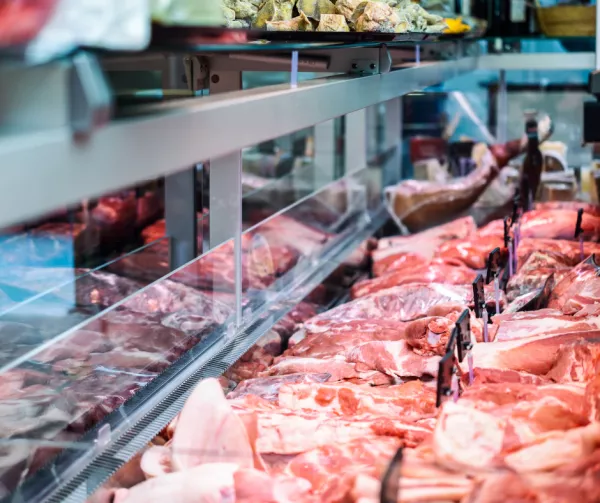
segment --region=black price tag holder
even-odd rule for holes
[[[400,500],[399,495],[401,476],[401,470],[403,459],[403,447],[399,447],[387,468],[381,483],[380,494],[380,503],[396,503]]]
[[[488,314],[486,306],[483,275],[479,274],[472,285],[473,289],[475,314],[477,318],[482,318],[483,322],[483,332],[484,342],[489,342],[488,327]]]
[[[452,396],[455,402],[458,398],[458,383],[456,359],[458,332],[456,325],[455,325],[447,345],[445,354],[441,359],[438,366],[436,405],[439,408],[448,397]]]
[[[462,363],[466,355],[469,368],[469,384],[471,385],[474,379],[473,360],[472,350],[473,346],[471,336],[470,312],[467,308],[461,314],[456,323],[455,328],[457,331],[457,343],[458,361]]]
[[[579,240],[580,256],[580,260],[583,262],[585,258],[584,251],[584,235],[582,227],[583,214],[584,212],[583,208],[580,208],[577,213],[576,228],[575,226],[574,238]]]
[[[500,314],[500,291],[499,276],[501,268],[501,255],[500,248],[495,248],[489,255],[488,260],[488,264],[486,276],[486,285],[493,281],[494,283],[494,291],[496,307],[496,314]]]
[[[514,239],[510,237],[510,232],[512,225],[512,219],[509,217],[505,217],[504,222],[504,245],[508,252],[508,267],[507,265],[509,279],[513,274],[514,258],[513,260],[514,250]]]

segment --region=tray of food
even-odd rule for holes
[[[233,43],[259,41],[257,40],[288,42],[340,43],[403,41],[414,42],[426,40],[449,30],[444,17],[431,13],[410,1],[390,2],[355,0],[338,0],[334,3],[330,0],[221,0],[222,21],[220,25],[198,22],[190,17],[181,23],[164,16],[154,16],[153,41],[157,43],[194,43],[213,40],[216,44],[226,40]]]

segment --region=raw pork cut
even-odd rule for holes
[[[596,343],[580,342],[566,345],[560,348],[556,361],[553,367],[546,376],[556,382],[588,382],[593,380],[600,372],[600,341]]]
[[[351,297],[354,299],[375,293],[381,290],[410,283],[433,283],[438,282],[453,285],[458,285],[471,284],[476,277],[476,273],[471,269],[465,267],[442,264],[431,264],[398,271],[389,272],[378,278],[362,281],[353,286],[351,290]]]
[[[574,232],[577,219],[577,210],[569,210],[561,209],[559,210],[533,210],[526,213],[522,216],[520,224],[521,237],[557,239],[573,239]],[[588,241],[597,241],[600,236],[600,217],[584,213],[581,226],[583,230],[584,239]]]
[[[401,270],[407,268],[422,266],[429,264],[431,259],[420,254],[405,252],[400,252],[402,253],[393,254],[383,257],[374,261],[372,269],[374,277],[380,277],[390,271]]]
[[[425,386],[419,381],[413,381],[402,384],[386,387],[368,387],[355,385],[350,383],[294,384],[286,384],[281,387],[279,394],[279,405],[290,410],[304,410],[325,411],[344,416],[367,414],[398,416],[404,419],[418,419],[435,413],[435,390]]]
[[[412,235],[406,236],[400,236],[383,238],[378,241],[378,249],[394,248],[395,249],[407,247],[405,251],[409,251],[409,248],[414,248],[414,244],[429,241],[439,241],[441,242],[453,239],[465,239],[476,231],[476,224],[473,218],[469,216],[457,219],[449,223],[434,227]]]
[[[489,344],[477,344],[472,350],[475,367],[490,369],[512,370],[521,371],[541,376],[546,375],[556,363],[562,346],[566,344],[570,344],[588,340],[594,340],[600,338],[600,331],[591,331],[564,333],[560,333],[552,335],[540,335],[533,337]],[[462,372],[468,373],[467,360],[460,364]]]
[[[545,253],[552,253],[563,256],[561,260],[571,266],[575,266],[581,261],[580,252],[580,246],[578,242],[574,241],[546,239],[539,239],[524,238],[519,242],[518,255],[518,262],[519,266],[523,265],[532,253],[542,251]],[[584,242],[584,256],[587,257],[595,253],[600,253],[600,244],[591,242]]]
[[[578,211],[579,209],[583,209],[585,213],[595,216],[600,216],[600,206],[588,203],[575,201],[550,201],[548,202],[536,202],[534,206],[534,210],[569,210]]]
[[[557,283],[550,296],[548,307],[559,309],[566,314],[575,314],[586,306],[600,302],[600,278],[598,275],[600,271],[600,267],[595,263],[595,255],[593,255],[570,271],[561,281]]]
[[[600,424],[593,424],[584,429],[589,424],[588,411],[583,400],[585,389],[578,385],[528,385],[520,384],[487,384],[468,388],[457,404],[450,401],[444,404],[434,434],[434,450],[438,463],[449,468],[474,473],[507,466],[525,471],[532,471],[552,469],[571,457],[577,459],[600,441]],[[580,444],[578,448],[562,452],[558,449],[551,451],[552,447],[567,447],[572,440],[579,438],[585,445]],[[528,454],[532,456],[526,463],[524,457]],[[535,456],[537,448],[539,456]]]
[[[365,343],[353,349],[347,356],[347,360],[356,364],[356,368],[375,370],[394,378],[412,377],[437,376],[439,356],[421,356],[412,351],[406,341],[378,341]]]
[[[241,398],[247,395],[253,395],[278,404],[279,389],[286,384],[314,383],[326,382],[332,376],[328,373],[308,374],[299,373],[297,374],[290,374],[281,376],[261,377],[246,380],[242,382],[232,391],[227,396],[228,399],[234,399]]]
[[[551,252],[534,252],[529,257],[525,263],[520,267],[518,272],[509,279],[506,290],[508,299],[513,300],[520,296],[542,288],[543,288],[548,278],[555,272],[555,282],[559,281],[563,271],[568,271],[572,265],[563,255],[558,254]]]
[[[283,354],[286,356],[319,357],[332,357],[336,355],[342,355],[359,344],[375,340],[399,340],[404,339],[406,323],[402,322],[386,321],[377,322],[372,320],[351,320],[347,322],[330,323],[325,331],[312,332],[310,327],[304,328],[305,337],[292,346]]]
[[[404,285],[384,290],[339,306],[306,321],[304,325],[307,330],[314,333],[327,331],[331,324],[345,323],[351,320],[372,320],[377,323],[384,319],[386,323],[397,321],[411,321],[427,315],[432,307],[445,303],[452,303],[472,307],[473,299],[472,285],[448,285],[436,283],[429,284],[414,284]],[[493,289],[486,287],[486,303],[491,306],[495,304]],[[501,291],[500,300],[501,309],[506,303],[505,294]]]
[[[293,357],[287,357],[283,358],[266,370],[262,375],[269,376],[279,376],[298,373],[321,373],[326,372],[331,375],[329,380],[333,382],[343,380],[358,380],[362,383],[377,385],[388,384],[393,380],[384,373],[374,369],[366,365],[356,365],[348,360],[343,356],[338,356],[331,358]]]
[[[496,236],[487,236],[462,240],[456,240],[448,241],[438,248],[435,254],[436,257],[448,260],[459,260],[468,267],[479,270],[486,268],[489,255],[495,248],[500,248],[504,256],[507,252],[504,246],[503,238]]]
[[[582,332],[587,331],[600,330],[600,316],[596,316],[585,318],[575,318],[571,316],[563,315],[551,315],[546,313],[543,316],[531,317],[510,320],[506,319],[498,323],[498,326],[494,340],[498,342],[529,338],[541,335],[548,335],[572,332]],[[532,314],[537,312],[533,310]]]
[[[431,356],[436,355],[443,356],[446,350],[446,346],[454,328],[456,322],[464,309],[447,313],[443,317],[437,316],[432,316],[419,319],[408,324],[405,333],[405,340],[414,352],[421,355]],[[483,320],[477,318],[471,313],[470,319],[471,333],[472,342],[483,342]],[[495,325],[488,325],[488,336],[490,341],[494,340],[497,328]]]

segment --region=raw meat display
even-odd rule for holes
[[[424,501],[465,502],[515,501],[568,503],[574,495],[584,503],[600,502],[599,476],[600,434],[600,292],[594,255],[579,264],[579,243],[549,239],[523,239],[518,252],[518,268],[506,287],[516,300],[509,306],[503,292],[498,293],[501,312],[491,316],[486,330],[483,321],[475,316],[472,282],[493,247],[504,247],[496,222],[481,232],[468,231],[460,242],[433,237],[433,252],[420,255],[420,249],[402,249],[404,237],[398,240],[400,251],[379,270],[378,278],[354,285],[354,300],[304,320],[285,351],[275,335],[269,333],[231,369],[240,383],[225,398],[217,381],[205,380],[198,385],[178,418],[141,458],[148,482],[113,491],[124,503],[140,501],[155,488],[171,495],[177,484],[192,484],[205,470],[217,476],[223,463],[234,463],[226,486],[237,496],[243,488],[235,483],[250,471],[263,479],[268,501],[295,501],[377,503],[388,466],[400,446],[404,448],[397,501],[416,503]],[[440,362],[465,310],[469,310],[471,357],[457,363],[459,382],[455,398],[442,396],[440,407],[436,407],[436,382]],[[282,482],[284,476],[295,492],[273,496],[271,488]],[[491,315],[495,312],[495,290],[486,287],[484,303]],[[212,484],[198,485],[197,495],[212,494]],[[519,312],[536,297],[539,309]],[[431,256],[449,254],[447,264]],[[596,249],[594,243],[585,244],[584,253]],[[375,253],[392,247],[382,243]],[[461,283],[452,273],[465,274]],[[255,491],[250,484],[243,491]]]
[[[522,216],[517,267],[503,292],[485,285],[483,303],[490,316],[488,324],[476,316],[472,281],[487,264],[489,253],[498,246],[504,259],[503,225],[496,221],[478,231],[470,217],[416,235],[382,239],[372,254],[375,278],[356,283],[351,290],[352,300],[321,313],[314,303],[302,302],[271,329],[218,379],[201,380],[177,416],[133,462],[136,476],[120,477],[119,487],[106,488],[102,494],[115,503],[222,500],[280,502],[377,503],[388,466],[401,446],[403,450],[398,501],[415,503],[424,501],[467,502],[506,501],[565,502],[570,499],[549,499],[566,488],[583,503],[599,502],[600,403],[600,285],[594,254],[599,250],[594,210],[584,216],[584,262],[573,234],[572,209],[541,207]],[[48,343],[57,334],[32,322],[1,321],[1,364],[32,352],[24,366],[0,374],[0,420],[5,426],[2,438],[28,438],[48,441],[75,439],[104,419],[204,338],[231,320],[234,305],[232,247],[229,243],[163,281],[142,288],[152,272],[168,271],[168,256],[161,249],[127,257],[138,261],[133,280],[100,271],[79,270],[74,307],[84,313],[113,306],[109,311]],[[298,259],[314,254],[331,238],[326,233],[275,217],[243,238],[245,306],[254,300],[253,295],[292,268]],[[49,460],[59,449],[17,444],[6,447],[6,461],[0,464],[0,482],[10,490]],[[441,360],[459,332],[466,357],[455,365],[454,389],[438,394],[437,386],[446,376]],[[23,268],[21,288],[42,291],[66,270],[43,271]],[[110,199],[95,207],[107,222],[115,222]],[[6,286],[18,287],[19,272],[6,276]],[[366,243],[353,262],[359,266],[370,246]],[[54,297],[63,303],[74,298],[62,289]],[[281,231],[287,224],[298,233],[296,240]],[[468,338],[460,332],[468,321]],[[145,232],[145,239],[161,225]],[[542,299],[532,309],[531,299]]]

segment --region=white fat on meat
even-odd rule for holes
[[[403,384],[386,387],[373,387],[356,385],[351,383],[329,383],[287,384],[282,386],[279,392],[279,405],[290,410],[305,410],[324,411],[345,416],[361,415],[366,413],[401,417],[407,420],[421,417],[435,413],[435,391],[425,386],[419,381],[411,381]]]
[[[440,356],[422,356],[415,353],[411,350],[406,341],[376,341],[363,344],[350,351],[347,356],[347,360],[357,364],[357,368],[375,370],[395,378],[410,377],[437,376]]]
[[[178,418],[177,424],[172,441],[172,464],[174,471],[183,470],[206,463],[225,462],[232,462],[241,467],[246,467],[250,468],[254,466],[254,457],[249,437],[243,422],[233,410],[230,404],[225,398],[220,383],[215,379],[205,379],[198,384],[188,399]]]
[[[581,341],[592,340],[600,338],[600,329],[586,332],[572,332],[538,336],[522,339],[484,344],[477,344],[472,351],[475,367],[493,369],[521,371],[540,376],[545,375],[553,368],[557,361],[561,347],[566,344],[572,344]],[[466,359],[459,365],[463,373],[468,373],[468,364]]]
[[[449,469],[471,473],[489,469],[498,465],[496,458],[498,454],[502,449],[506,424],[506,419],[485,412],[479,411],[468,405],[462,404],[460,401],[456,403],[450,402],[445,403],[433,435],[433,448],[436,461],[442,466]]]
[[[234,473],[239,469],[238,465],[231,463],[212,463],[199,466],[175,473],[168,474],[142,483],[130,489],[120,489],[115,492],[114,503],[162,503],[169,501],[180,503],[236,503]]]
[[[571,316],[546,314],[545,316],[535,317],[523,317],[511,320],[507,319],[502,320],[498,325],[498,329],[494,340],[498,342],[505,341],[530,338],[539,335],[545,335],[594,330],[600,329],[600,316],[594,316],[586,318],[574,318]]]

